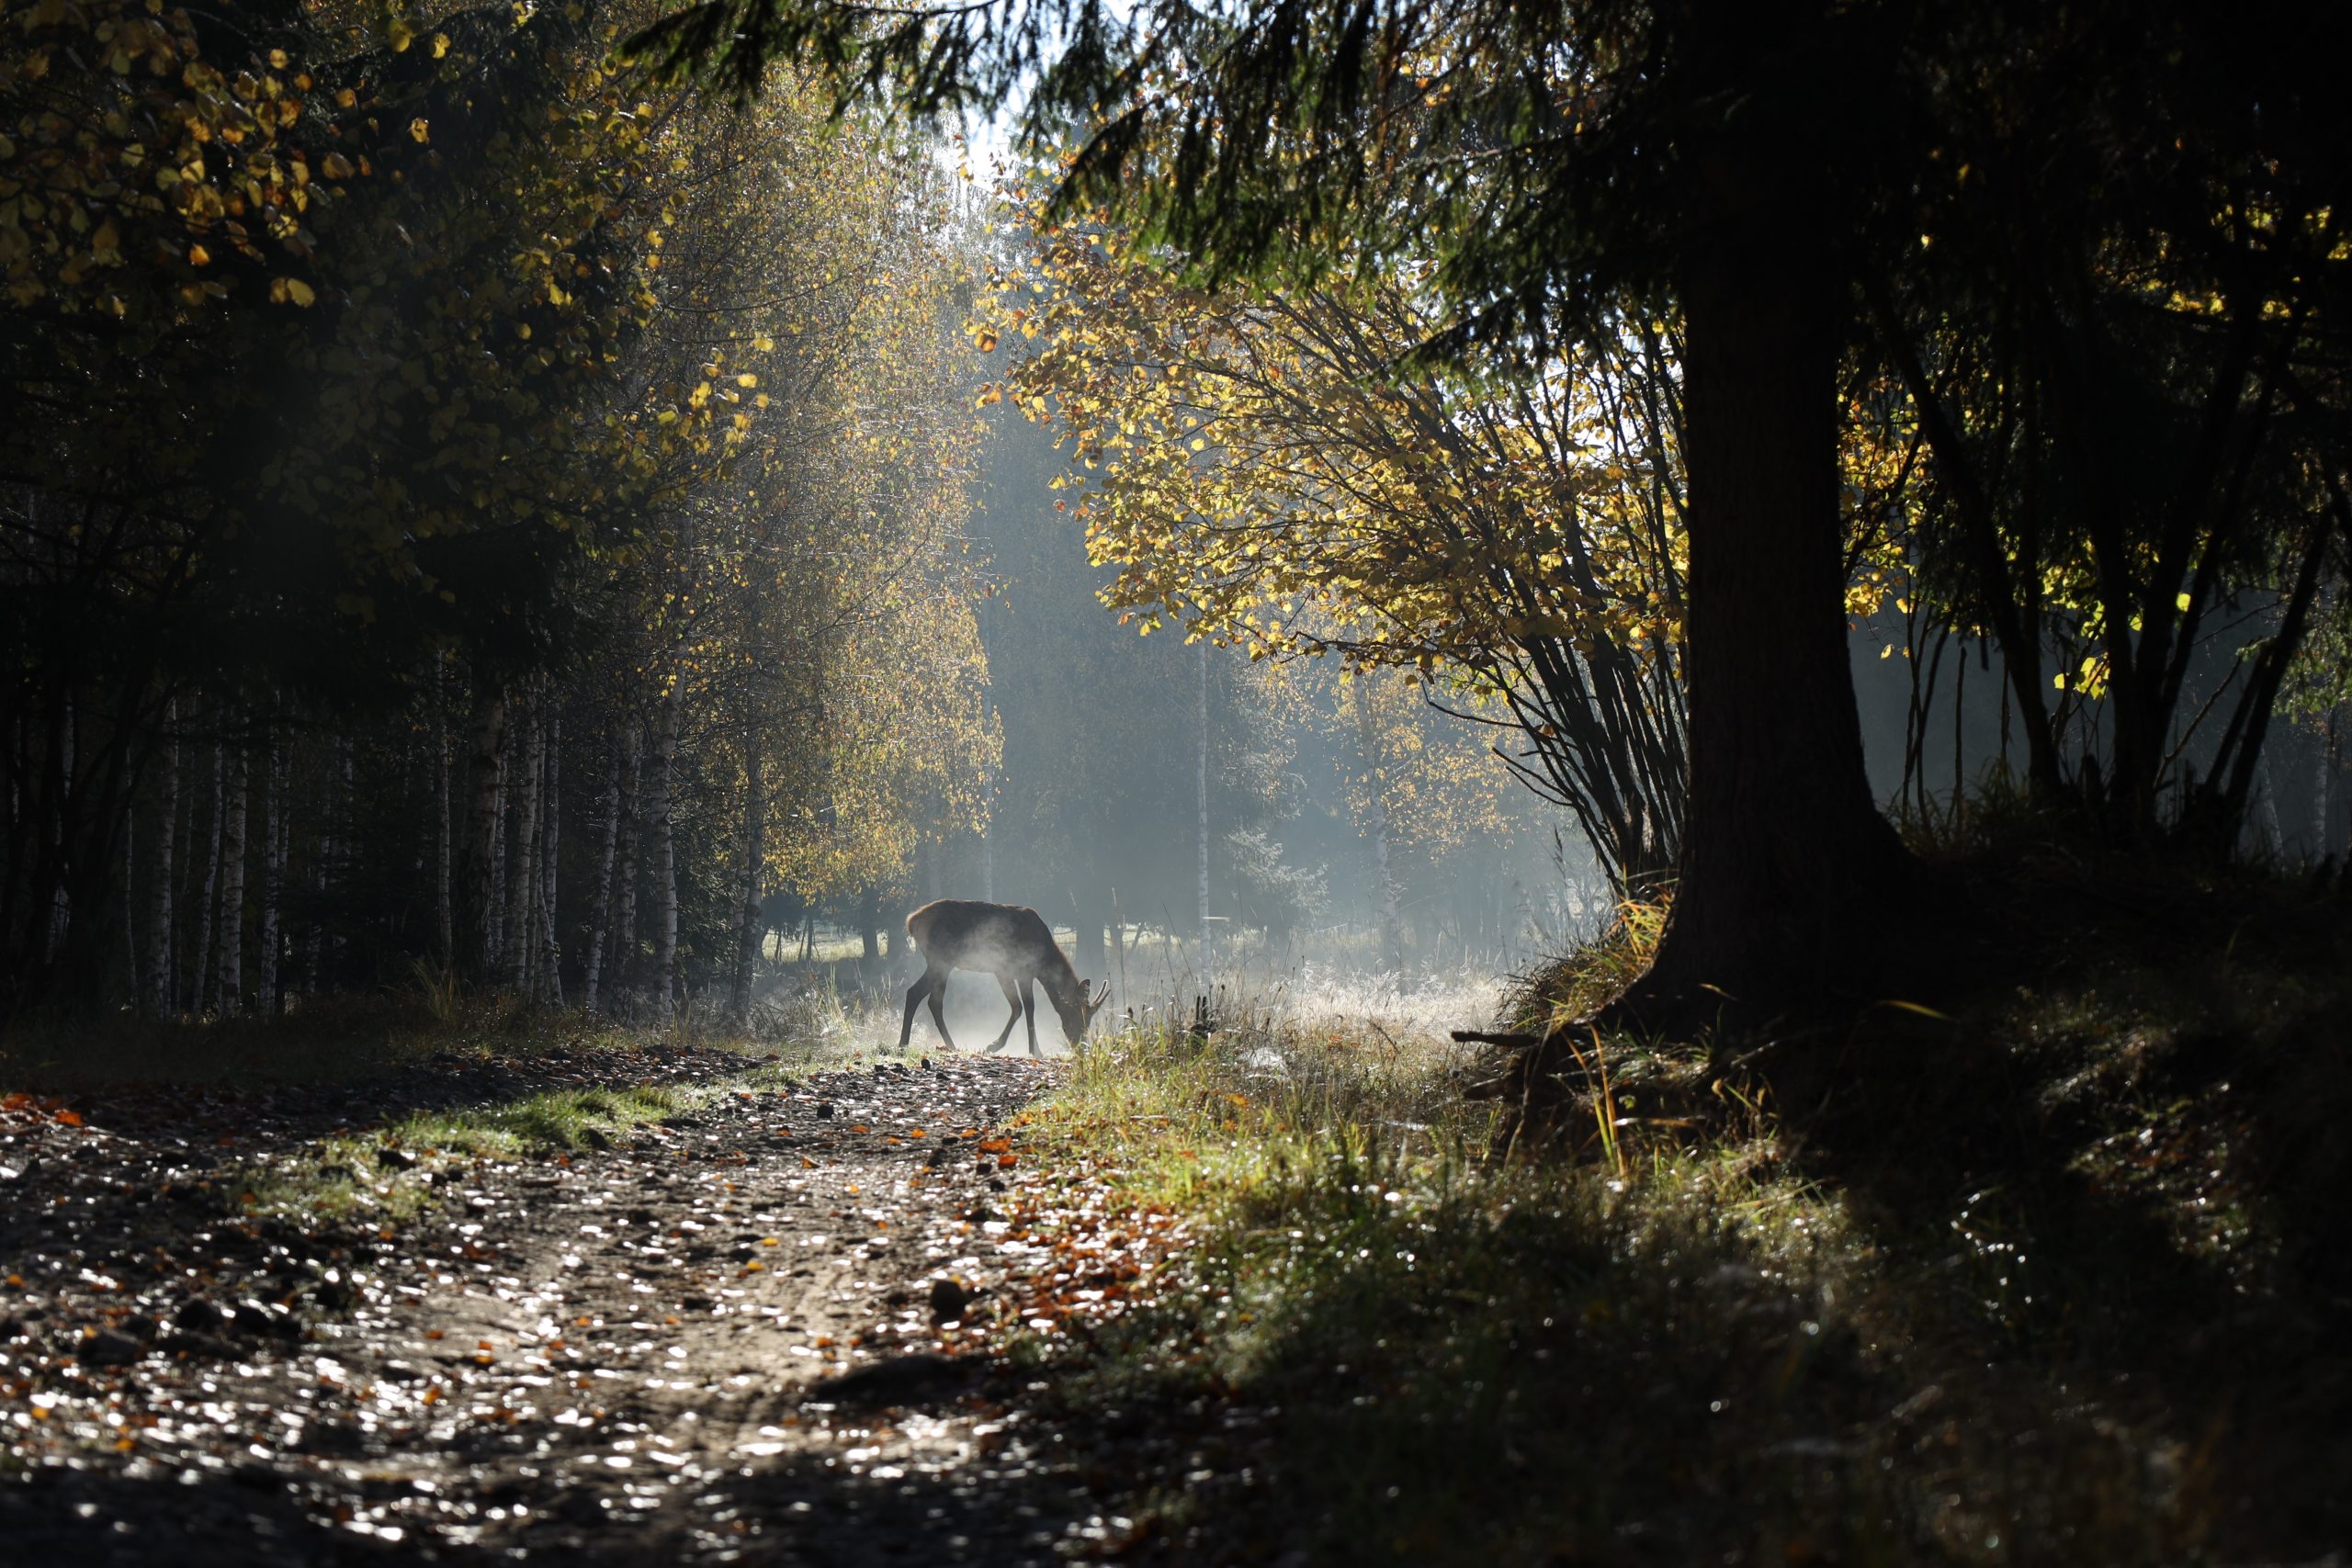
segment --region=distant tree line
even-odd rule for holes
[[[1038,281],[1087,309],[1019,298],[1000,332],[1041,333],[1031,393],[1062,400],[1086,463],[1120,452],[1096,508],[1105,558],[1144,563],[1134,597],[1246,641],[1317,597],[1349,655],[1424,659],[1559,705],[1517,661],[1549,642],[1589,694],[1614,658],[1598,630],[1657,670],[1666,643],[1687,717],[1664,777],[1677,898],[1652,968],[1625,1003],[1647,1017],[1836,990],[1883,974],[1898,953],[1883,911],[1917,897],[1917,869],[1870,794],[1849,667],[1849,621],[1890,592],[1996,652],[2026,793],[2041,810],[2115,842],[2233,843],[2282,691],[2341,688],[2341,670],[2297,671],[2340,641],[2313,628],[2346,604],[2344,322],[2352,143],[2334,76],[2286,6],[2043,6],[2007,0],[1874,5],[1387,4],[915,6],[883,17],[823,0],[698,0],[643,36],[655,56],[740,85],[777,59],[824,64],[845,100],[881,96],[917,118],[1004,96],[1024,79],[1048,239]],[[1597,607],[1568,563],[1593,489],[1626,465],[1599,438],[1538,457],[1548,417],[1512,405],[1656,339],[1640,373],[1678,394],[1633,448],[1641,483],[1671,497],[1670,580],[1604,584]],[[1615,765],[1644,760],[1632,739],[1603,739],[1604,770],[1548,770],[1568,731],[1540,705],[1522,714],[1536,769],[1605,831]],[[1338,390],[1349,364],[1387,356],[1398,371],[1301,413],[1282,390],[1300,368]],[[1529,455],[1527,521],[1494,530],[1514,446]],[[1530,585],[1601,617],[1597,626],[1517,613]],[[1472,586],[1497,611],[1464,650],[1447,647]],[[1211,501],[1200,515],[1121,502],[1136,485]],[[1462,438],[1493,410],[1509,436],[1498,452]],[[1663,732],[1672,703],[1647,690],[1631,703]],[[1146,418],[1124,420],[1107,387],[1143,397]]]
[[[14,416],[0,432],[0,1011],[107,1004],[167,1016],[273,1011],[305,995],[408,978],[419,963],[478,987],[664,1017],[692,990],[742,1010],[773,894],[845,904],[902,874],[921,840],[971,829],[995,756],[961,536],[969,405],[949,384],[956,223],[941,173],[922,151],[857,125],[828,127],[825,99],[781,80],[751,118],[627,81],[609,56],[628,16],[605,8],[458,10],[424,28],[267,4],[202,15],[102,1],[15,9],[0,50],[1,368]]]

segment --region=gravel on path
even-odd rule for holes
[[[1051,1258],[997,1212],[1024,1172],[1012,1123],[1054,1077],[1051,1066],[958,1055],[786,1077],[773,1069],[742,1077],[741,1058],[673,1063],[668,1081],[703,1084],[688,1109],[593,1149],[533,1160],[467,1162],[424,1216],[401,1226],[235,1218],[205,1184],[270,1148],[266,1130],[224,1150],[187,1118],[134,1103],[81,1113],[19,1102],[0,1113],[0,1540],[24,1563],[335,1563],[392,1560],[854,1564],[1042,1563],[1088,1556],[1114,1536],[1049,1425],[1023,1414],[1022,1380],[984,1353],[981,1329],[1032,1296]],[[278,1155],[348,1115],[298,1104],[281,1118]],[[616,1064],[537,1069],[609,1080]]]

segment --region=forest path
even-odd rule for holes
[[[38,1218],[5,1234],[6,1380],[0,1391],[0,1535],[25,1562],[339,1563],[390,1560],[896,1564],[1048,1562],[1082,1553],[1104,1533],[1054,1437],[1009,1406],[1021,1384],[942,1324],[1002,1311],[1051,1258],[1015,1235],[989,1205],[1025,1173],[997,1134],[1054,1076],[1029,1061],[945,1055],[788,1078],[776,1070],[702,1078],[684,1111],[569,1156],[464,1163],[458,1190],[407,1226],[373,1232],[175,1213],[191,1169],[155,1164],[187,1140],[22,1108],[0,1162],[17,1189],[62,1168],[74,1173]],[[35,1141],[65,1145],[44,1167]]]

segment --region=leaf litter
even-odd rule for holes
[[[969,1055],[804,1074],[698,1047],[628,1050],[582,1044],[514,1061],[447,1055],[369,1085],[250,1091],[140,1089],[65,1102],[17,1094],[0,1100],[0,1524],[25,1561],[245,1562],[263,1541],[275,1561],[334,1562],[399,1551],[459,1562],[498,1559],[1043,1562],[1114,1554],[1130,1543],[1100,1499],[1148,1479],[1078,1455],[1036,1411],[1042,1390],[1001,1353],[1010,1343],[1078,1331],[1149,1293],[1158,1258],[1182,1240],[1169,1216],[1106,1211],[1099,1189],[1021,1168],[1017,1127],[1056,1069]],[[678,1109],[660,1118],[506,1158],[390,1139],[399,1116],[502,1105],[537,1092],[655,1086],[677,1092]],[[332,1201],[407,1186],[426,1194],[417,1206]],[[292,1169],[308,1184],[255,1190]]]

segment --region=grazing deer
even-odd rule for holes
[[[1034,985],[1042,984],[1061,1021],[1067,1040],[1075,1047],[1109,994],[1108,982],[1094,995],[1057,946],[1046,922],[1032,908],[977,901],[944,899],[925,905],[906,917],[906,930],[926,962],[925,973],[908,990],[899,1049],[906,1050],[917,1010],[927,997],[931,1014],[947,1048],[956,1049],[944,1018],[943,998],[949,975],[958,969],[993,973],[1012,1012],[988,1052],[999,1052],[1008,1041],[1014,1022],[1025,1017],[1030,1055],[1038,1056]]]

